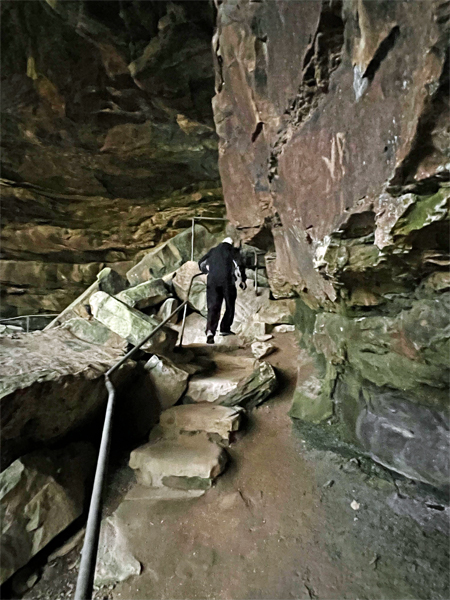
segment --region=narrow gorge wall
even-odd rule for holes
[[[448,384],[450,283],[449,272],[448,180],[450,159],[448,27],[450,11],[448,1],[394,2],[387,0],[326,0],[311,2],[218,0],[218,29],[213,40],[216,69],[216,94],[212,103],[219,140],[219,164],[228,216],[246,239],[271,252],[266,256],[274,296],[297,296],[297,323],[302,342],[316,358],[317,373],[297,391],[291,415],[302,423],[322,424],[318,428],[359,446],[378,461],[410,477],[442,487],[448,482]]]
[[[38,0],[31,2],[4,1],[1,5],[2,80],[1,85],[2,167],[1,316],[62,310],[91,283],[102,266],[109,265],[124,273],[145,251],[188,227],[192,214],[222,216],[224,211],[217,162],[217,143],[211,107],[214,84],[211,42],[214,26],[214,6],[211,2],[83,1]]]

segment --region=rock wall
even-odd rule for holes
[[[38,0],[31,2],[2,1],[2,81],[1,90],[2,162],[1,315],[8,316],[45,311],[60,312],[94,280],[97,272],[106,264],[123,273],[150,248],[188,227],[192,215],[223,216],[223,204],[217,165],[217,143],[211,107],[214,78],[211,45],[214,17],[212,2],[99,1]]]
[[[291,415],[302,422],[329,423],[324,428],[359,446],[378,461],[410,477],[440,486],[448,482],[448,428],[449,266],[448,180],[450,160],[448,26],[450,13],[448,4],[440,0],[425,2],[401,2],[358,0],[320,0],[313,2],[218,0],[218,28],[213,40],[216,69],[216,91],[213,106],[219,141],[219,165],[228,215],[245,239],[269,251],[267,265],[273,293],[279,297],[297,296],[297,325],[304,343],[317,358],[317,372],[307,385],[297,391]]]

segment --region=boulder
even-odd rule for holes
[[[235,315],[233,323],[233,328],[237,331],[241,330],[247,323],[251,321],[256,314],[269,302],[270,291],[267,289],[260,290],[256,296],[254,287],[252,283],[249,284],[245,290],[237,289],[237,296],[235,308]]]
[[[103,405],[107,396],[103,374],[123,356],[123,350],[90,343],[76,338],[68,330],[56,328],[48,331],[39,331],[28,334],[19,334],[14,338],[3,338],[0,347],[0,383],[2,450],[2,468],[6,467],[18,457],[45,444],[61,441],[67,434],[92,418]],[[125,381],[135,363],[129,360],[113,377],[116,384]]]
[[[0,474],[0,497],[2,517],[1,558],[0,584],[4,582],[50,542],[56,536],[82,514],[85,498],[86,486],[92,476],[95,463],[95,451],[91,445],[84,443],[75,443],[59,451],[30,453],[13,462],[9,467]]]
[[[257,406],[266,400],[275,390],[277,386],[277,379],[275,371],[271,365],[266,362],[261,362],[251,375],[244,380],[240,382],[236,389],[229,392],[225,397],[220,400],[220,404],[226,406],[234,406],[238,405],[249,410]]]
[[[191,259],[192,231],[188,229],[170,239],[147,254],[144,257],[138,264],[128,271],[127,276],[129,282],[133,285],[145,282],[153,278],[159,278],[180,268],[183,264]],[[197,224],[194,231],[194,260],[199,260],[209,249],[217,244],[217,238],[204,227]]]
[[[68,320],[78,317],[87,318],[89,315],[85,307],[89,305],[91,296],[98,291],[102,291],[112,296],[125,289],[127,282],[116,272],[108,267],[101,270],[97,275],[97,280],[88,288],[50,323],[46,326],[46,330],[51,329],[63,323]]]
[[[278,263],[276,253],[270,252],[265,255],[266,271],[272,296],[276,299],[291,298],[295,296],[295,291],[282,269]]]
[[[308,378],[297,385],[294,394],[292,406],[289,413],[291,417],[313,423],[319,423],[328,419],[333,415],[333,402],[330,390],[323,390],[323,381],[318,377],[318,373],[314,372]],[[299,380],[301,379],[299,372]]]
[[[254,370],[254,359],[248,358],[238,357],[220,353],[214,353],[211,357],[214,361],[216,365],[216,369],[214,373],[208,376],[198,375],[194,375],[189,382],[185,400],[189,402],[198,402],[219,403],[232,392],[238,390],[241,382],[251,375]]]
[[[115,512],[111,517],[107,517],[102,521],[100,533],[98,553],[94,581],[95,587],[110,586],[126,580],[133,575],[139,575],[142,569],[141,565],[132,554],[130,547],[131,545],[125,531],[125,525]]]
[[[201,436],[181,436],[175,440],[163,439],[139,447],[131,453],[129,466],[135,470],[138,483],[150,487],[159,487],[163,486],[180,489],[206,489],[210,487],[213,481],[223,470],[226,464],[227,456],[224,450],[220,447]]]
[[[274,345],[269,342],[261,342],[257,341],[253,343],[252,342],[251,347],[253,356],[258,359],[261,359],[273,353],[277,349]]]
[[[241,324],[237,329],[240,337],[247,341],[259,340],[268,336],[273,327],[260,320],[258,313],[252,317],[246,322]]]
[[[162,305],[158,311],[157,316],[161,321],[165,321],[178,306],[180,304],[176,298],[167,298]],[[179,316],[179,312],[170,319],[169,323],[177,323]]]
[[[189,373],[176,366],[167,358],[155,355],[150,358],[145,367],[153,389],[160,406],[163,411],[173,406],[181,397],[186,389],[189,377]]]
[[[229,441],[231,432],[237,431],[240,428],[243,409],[239,407],[229,407],[206,404],[196,404],[194,405],[182,405],[171,408],[163,412],[160,419],[160,429],[163,433],[165,437],[175,437],[182,433],[187,432],[191,433],[198,432],[204,432],[210,434],[217,434],[222,440]]]
[[[193,281],[190,293],[188,298],[188,293],[192,278],[196,275],[200,273],[197,262],[192,261],[188,261],[178,269],[172,281],[173,288],[179,299],[184,300],[189,300],[189,306],[206,318],[207,314],[206,287],[206,275],[200,275]]]
[[[293,324],[293,316],[295,309],[295,301],[286,299],[274,300],[276,301],[269,300],[264,304],[258,312],[258,319],[270,325]]]
[[[167,299],[170,294],[162,279],[154,279],[129,288],[120,292],[116,296],[117,299],[129,306],[140,310],[155,306]]]
[[[161,322],[154,317],[145,315],[137,310],[128,306],[117,299],[103,292],[97,292],[91,297],[90,302],[91,307],[94,317],[114,332],[132,344],[136,346],[156,328]],[[161,353],[172,350],[176,343],[177,333],[166,327],[164,327],[142,347],[144,350]]]
[[[126,341],[121,337],[113,332],[97,320],[91,318],[90,320],[79,317],[78,317],[65,321],[61,327],[71,332],[74,337],[89,343],[119,349],[125,353],[127,346]]]

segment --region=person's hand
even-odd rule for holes
[[[241,282],[239,285],[239,286],[242,290],[246,290],[247,286],[246,282]]]

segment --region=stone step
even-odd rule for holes
[[[231,433],[239,430],[245,411],[239,407],[229,407],[206,404],[196,404],[194,405],[183,405],[173,407],[163,412],[160,417],[159,431],[165,438],[176,437],[184,433],[193,433],[202,432],[213,435],[218,437],[221,442],[229,442]]]
[[[149,443],[138,448],[131,453],[129,466],[135,470],[138,483],[150,487],[165,487],[180,489],[208,489],[216,477],[224,470],[227,460],[227,455],[224,449],[206,439],[202,436],[181,436],[175,440],[167,439],[161,439],[153,443]]]
[[[194,375],[190,380],[186,394],[187,402],[196,402],[201,403],[206,402],[219,404],[229,393],[236,390],[241,382],[251,375],[255,367],[255,360],[251,358],[232,356],[217,352],[210,355],[216,365],[216,369],[214,373],[208,376],[198,375]]]

